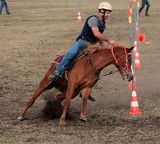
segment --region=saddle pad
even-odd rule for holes
[[[58,56],[54,61],[55,62],[60,63],[62,59],[64,56],[65,55],[60,55],[62,56]]]

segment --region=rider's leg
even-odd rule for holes
[[[83,49],[87,48],[87,46],[86,42],[80,39],[79,40],[74,43],[76,44],[74,44],[63,58],[59,64],[57,65],[56,70],[47,78],[52,81],[58,80],[57,79],[58,77],[62,77],[65,71],[65,68],[71,60],[73,60],[74,57],[75,59],[75,55],[76,57],[79,51],[79,48],[85,48]]]

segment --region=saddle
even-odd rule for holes
[[[73,67],[77,60],[80,60],[83,56],[87,55],[89,60],[89,63],[91,63],[90,60],[90,55],[96,52],[101,50],[102,49],[98,44],[92,45],[90,44],[87,49],[83,50],[85,49],[80,48],[77,56],[72,60],[70,60],[70,61],[66,67],[66,69],[65,67],[66,71],[70,71]],[[61,61],[64,56],[65,55],[62,55],[58,57],[54,60],[54,63],[58,63],[57,64],[61,62]]]
[[[77,56],[72,60],[70,60],[70,61],[66,67],[65,68],[66,71],[70,71],[78,59],[82,59],[80,58],[87,54],[84,52],[86,51],[82,51],[80,52],[79,52]],[[63,55],[59,56],[52,62],[58,64],[59,64],[63,58],[65,56]]]

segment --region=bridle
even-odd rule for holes
[[[119,67],[122,71],[122,79],[124,79],[124,80],[129,78],[130,75],[129,74],[128,58],[129,55],[131,55],[131,53],[127,53],[127,51],[125,47],[124,50],[124,55],[123,55],[119,58],[117,59],[114,52],[114,48],[112,45],[111,49],[112,55],[115,61],[116,68],[117,67]],[[125,56],[125,61],[126,59],[125,64],[123,67],[120,63],[120,62]]]

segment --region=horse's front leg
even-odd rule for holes
[[[65,100],[63,112],[60,118],[59,126],[60,125],[65,125],[66,124],[65,120],[66,114],[70,105],[70,102],[72,97],[74,93],[74,85],[72,84],[71,86],[69,83],[68,88],[66,94],[66,100]]]
[[[87,100],[89,95],[90,95],[92,88],[88,88],[88,87],[84,89],[83,88],[82,95],[82,105],[80,117],[81,120],[86,122],[87,120],[86,116],[87,108]]]

